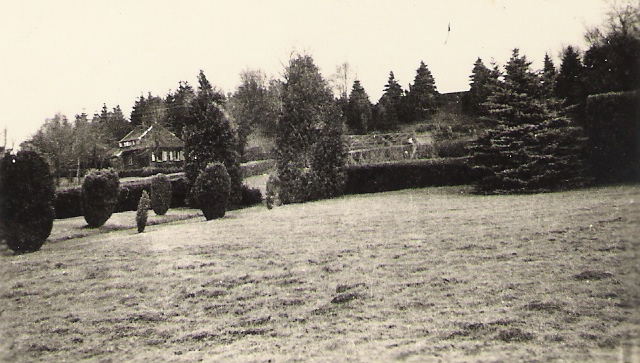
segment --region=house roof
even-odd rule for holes
[[[164,127],[158,124],[155,124],[148,127],[138,126],[119,141],[119,145],[124,142],[131,141],[136,141],[136,144],[131,146],[121,147],[118,149],[120,154],[124,151],[139,150],[150,148],[180,148],[184,147],[184,142]]]

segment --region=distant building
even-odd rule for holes
[[[182,167],[184,160],[184,142],[164,127],[158,124],[146,127],[138,126],[123,138],[119,142],[118,149],[114,150],[112,158],[112,164],[121,169],[137,169],[147,167]]]

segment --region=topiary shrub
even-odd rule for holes
[[[252,188],[243,183],[241,190],[241,197],[240,206],[251,206],[262,203],[262,193],[260,189],[256,188]]]
[[[148,211],[150,207],[151,202],[148,193],[144,190],[140,199],[138,205],[136,216],[136,221],[138,233],[142,233],[146,226],[148,218]]]
[[[51,233],[55,216],[53,205],[55,194],[54,180],[48,164],[39,154],[33,151],[21,151],[14,155],[7,152],[0,162],[0,233],[6,241],[8,247],[17,253],[27,253],[39,250]]]
[[[152,178],[151,183],[151,207],[156,215],[164,215],[168,211],[171,201],[171,184],[167,176],[159,173]]]
[[[91,170],[85,177],[82,187],[82,207],[85,220],[90,228],[97,228],[103,225],[111,216],[115,209],[118,200],[119,192],[119,178],[117,173],[112,169],[106,169],[102,170]]]
[[[225,166],[218,162],[208,164],[206,168],[202,171],[196,179],[191,191],[191,197],[197,208],[201,209],[207,221],[208,220],[215,219],[224,217],[229,199],[231,188],[231,180]]]

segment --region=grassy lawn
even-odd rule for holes
[[[199,361],[276,362],[308,361],[509,362],[585,361],[601,362],[638,361],[639,292],[640,185],[525,196],[471,196],[465,188],[432,188],[357,196],[271,209],[256,207],[229,212],[224,219],[207,222],[201,217],[147,227],[145,234],[123,228],[79,238],[48,241],[38,253],[16,256],[5,253],[0,256],[0,360],[24,362],[43,361]],[[56,221],[53,235],[63,236],[80,228],[67,221]],[[133,222],[133,214],[108,221],[106,227]]]

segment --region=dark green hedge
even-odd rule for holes
[[[82,216],[81,199],[81,188],[73,188],[58,190],[56,193],[55,209],[57,218],[61,219]],[[151,184],[151,178],[131,183],[123,183],[120,185],[118,201],[114,212],[133,211],[137,210],[137,206],[143,190],[150,192]],[[170,178],[172,194],[171,203],[171,208],[186,207],[185,200],[188,190],[187,184],[183,175]]]
[[[153,176],[159,173],[164,174],[170,174],[183,172],[183,168],[179,167],[166,167],[162,168],[158,167],[147,167],[140,169],[136,169],[122,170],[118,171],[119,178],[138,177],[148,177]]]
[[[589,139],[588,146],[594,176],[597,182],[602,183],[640,181],[640,90],[631,92],[609,93],[588,96],[586,104],[585,130]]]
[[[471,168],[468,164],[466,158],[443,158],[437,159],[416,160],[363,165],[351,165],[346,168],[347,179],[345,193],[350,194],[371,193],[422,187],[457,185],[471,184],[476,180]]]

